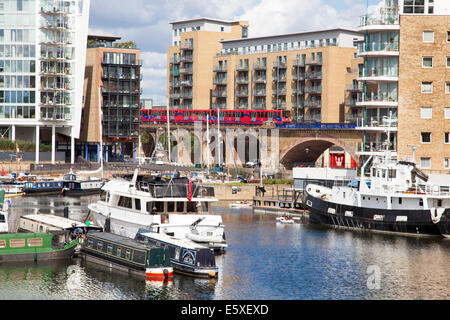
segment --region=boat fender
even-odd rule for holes
[[[431,217],[434,224],[436,224],[440,222],[441,218],[445,211],[445,208],[438,208],[434,207],[436,208],[431,208],[430,211]]]
[[[209,276],[212,278],[214,278],[216,275],[215,271],[211,270],[210,272],[209,270]]]
[[[165,278],[168,278],[168,273],[169,273],[167,269],[163,269],[163,273]]]

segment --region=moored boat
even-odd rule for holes
[[[309,212],[310,222],[354,229],[378,231],[417,235],[450,236],[450,197],[449,186],[434,185],[429,179],[428,175],[418,169],[413,161],[400,161],[392,158],[390,152],[386,149],[382,156],[370,157],[362,168],[361,178],[347,186],[338,186],[328,187],[316,184],[308,184],[305,189],[303,204]],[[364,176],[365,168],[371,163],[369,177]],[[387,141],[389,141],[389,130]]]
[[[85,195],[101,193],[102,191],[101,189],[105,182],[100,179],[85,179],[87,180],[78,179],[76,175],[71,170],[68,174],[64,175],[63,180],[63,194],[66,195],[76,196],[77,195]]]
[[[71,258],[78,243],[78,239],[71,240],[69,236],[68,232],[52,232],[50,233],[12,233],[0,234],[0,262],[27,261],[34,261],[47,260]]]
[[[5,192],[4,190],[0,190],[0,233],[5,233],[9,232],[9,203],[5,196]]]
[[[277,216],[276,221],[280,223],[287,224],[294,224],[295,222],[293,218],[285,215],[286,216],[278,217]]]
[[[252,203],[248,201],[235,201],[237,202],[230,203],[229,206],[231,208],[248,208],[252,207]]]
[[[136,171],[131,181],[120,178],[112,179],[102,187],[106,194],[105,201],[101,200],[88,206],[97,223],[103,227],[109,222],[109,232],[126,236],[133,239],[140,228],[159,227],[159,232],[183,238],[190,232],[193,225],[200,234],[208,235],[212,240],[207,243],[212,248],[223,249],[225,241],[224,226],[220,215],[211,214],[211,204],[218,201],[214,196],[214,188],[204,187],[198,183],[194,183],[186,178],[176,178],[168,180],[164,180],[157,178],[149,181],[139,180]],[[221,241],[216,243],[215,238]]]
[[[35,176],[27,176],[26,179],[27,179],[22,190],[26,195],[44,195],[59,194],[63,192],[63,187],[64,185],[62,180],[46,179],[39,179]]]
[[[132,239],[111,233],[101,232],[91,232],[86,235],[86,239],[82,246],[81,252],[83,257],[88,261],[103,265],[119,270],[132,273],[138,276],[142,276],[149,280],[161,280],[173,278],[173,269],[170,262],[170,254],[168,248],[159,246],[140,243]]]
[[[179,238],[160,233],[148,232],[150,230],[140,229],[136,235],[135,239],[144,243],[155,245],[167,246],[169,249],[171,262],[175,272],[178,273],[203,278],[218,278],[219,270],[216,265],[214,251],[208,247],[185,238]]]
[[[104,229],[99,226],[94,225],[89,222],[83,223],[78,221],[63,217],[49,214],[32,214],[28,215],[22,216],[21,215],[19,223],[19,231],[26,232],[37,232],[60,231],[67,231],[74,235],[84,235],[91,231],[101,231]]]

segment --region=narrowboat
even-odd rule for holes
[[[59,194],[63,192],[64,184],[62,180],[52,180],[48,179],[38,180],[36,176],[27,176],[27,180],[24,184],[23,191],[26,195],[44,195]]]
[[[103,228],[92,224],[89,222],[84,223],[64,217],[47,214],[32,214],[28,215],[22,216],[20,218],[18,231],[23,232],[38,232],[61,231],[69,231],[73,235],[83,235],[91,231],[103,231]]]
[[[69,173],[63,176],[63,194],[66,195],[76,196],[77,195],[86,195],[97,194],[102,192],[102,188],[104,184],[104,181],[100,179],[90,179],[84,180],[78,179],[76,175],[71,171]]]
[[[0,233],[5,233],[9,232],[9,223],[8,219],[9,213],[9,203],[5,196],[5,190],[0,190]]]
[[[203,278],[217,278],[219,271],[218,267],[216,267],[214,250],[208,247],[185,238],[178,238],[164,234],[152,232],[146,229],[139,229],[139,230],[135,237],[136,240],[146,244],[168,247],[170,254],[170,259],[173,268],[176,273]]]
[[[0,262],[35,261],[71,258],[78,243],[78,239],[71,240],[68,232],[51,232],[47,233],[12,233],[0,234]]]
[[[105,232],[91,232],[87,234],[81,250],[82,256],[85,260],[110,267],[114,269],[131,273],[140,276],[144,276],[147,280],[170,279],[173,277],[173,269],[170,262],[170,256],[169,249],[165,247],[144,244],[123,236]]]

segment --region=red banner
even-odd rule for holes
[[[333,168],[345,168],[345,154],[330,154],[330,167]]]

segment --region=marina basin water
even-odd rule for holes
[[[91,300],[192,299],[206,300],[267,299],[284,300],[327,299],[450,299],[450,281],[447,268],[450,264],[450,239],[401,236],[350,231],[312,225],[305,221],[292,225],[276,223],[275,216],[254,214],[250,209],[232,209],[225,206],[213,208],[214,213],[221,214],[226,227],[226,235],[229,246],[224,254],[216,256],[216,263],[220,271],[218,279],[199,279],[175,274],[172,283],[151,283],[92,264],[87,264],[80,259],[48,263],[9,265],[0,264],[0,299],[68,299]],[[17,225],[19,216],[36,212],[60,215],[64,215],[64,207],[69,206],[69,218],[83,220],[87,213],[86,204],[99,199],[95,196],[76,198],[54,196],[13,198],[9,223]]]

